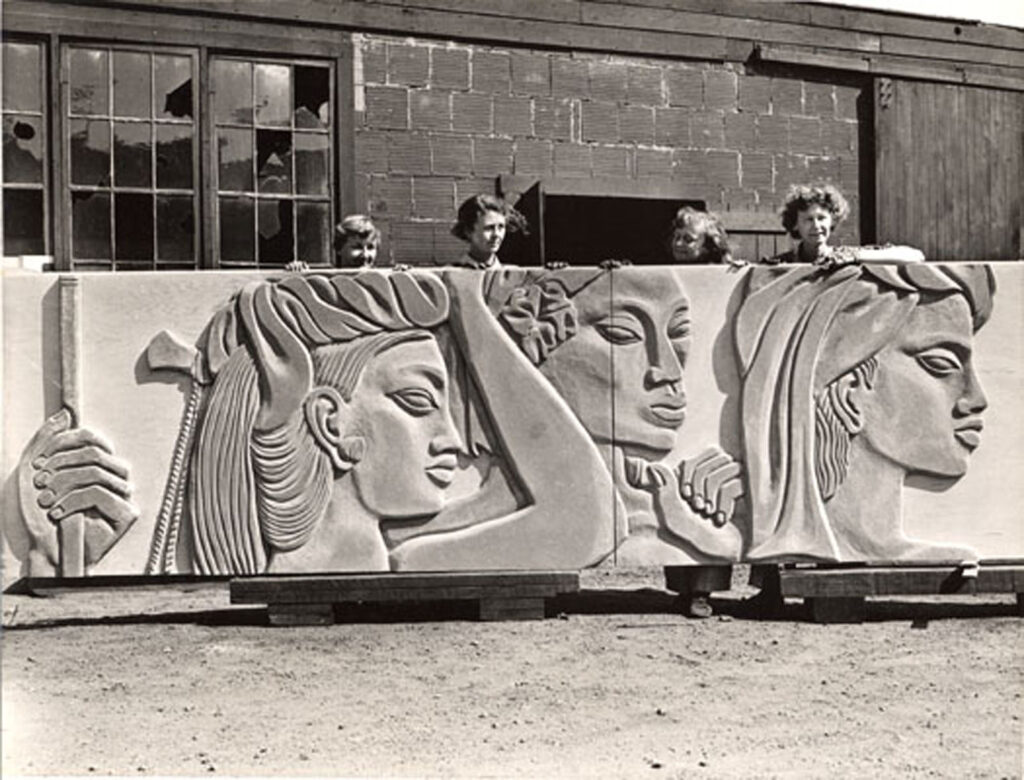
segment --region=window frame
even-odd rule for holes
[[[45,36],[9,34],[4,32],[2,43],[38,46],[39,52],[39,84],[40,104],[38,116],[41,136],[42,166],[40,183],[0,181],[0,201],[5,199],[7,190],[27,190],[42,192],[43,255],[53,256],[55,244],[54,216],[52,204],[55,185],[53,137],[53,120],[51,43]],[[7,256],[5,248],[6,238],[2,221],[0,221],[0,256]],[[36,115],[23,110],[7,111],[0,108],[0,114]]]
[[[198,83],[200,63],[198,47],[188,47],[90,41],[62,40],[59,51],[61,91],[57,102],[61,125],[60,145],[61,157],[60,197],[66,218],[62,223],[65,270],[102,270],[95,268],[76,268],[76,264],[109,264],[109,271],[140,269],[119,269],[116,242],[116,193],[147,193],[153,196],[154,220],[158,192],[155,170],[151,169],[151,180],[149,188],[117,186],[112,175],[108,188],[73,184],[71,172],[71,122],[79,117],[70,113],[70,51],[75,48],[102,49],[108,51],[108,115],[80,115],[108,121],[111,133],[109,172],[115,169],[114,125],[119,119],[115,116],[113,102],[113,53],[117,51],[143,53],[152,56],[160,54],[186,56],[192,61],[194,83]],[[111,196],[109,212],[111,257],[107,260],[90,258],[76,259],[73,254],[74,233],[72,204],[74,192],[109,192]],[[203,214],[201,168],[201,124],[198,116],[200,104],[198,90],[193,90],[192,101],[194,138],[193,142],[191,198],[195,223],[192,241],[194,271],[202,268],[202,232]],[[152,267],[143,270],[162,270],[157,256],[158,238],[154,222]],[[155,140],[152,134],[160,123],[157,116],[144,120],[152,130],[151,140]],[[185,261],[167,263],[177,266],[172,270],[180,270]],[[150,106],[152,110],[155,93],[150,93]],[[155,143],[150,153],[155,158],[156,150]],[[183,124],[168,121],[168,125]],[[163,190],[175,194],[182,194],[171,190]],[[151,79],[153,63],[150,59]]]
[[[359,31],[351,26],[332,26],[256,18],[220,19],[201,12],[193,14],[168,14],[163,8],[135,9],[130,15],[119,9],[97,5],[67,5],[58,13],[38,14],[32,6],[13,0],[10,8],[5,8],[3,39],[42,43],[47,71],[44,100],[48,163],[44,175],[47,183],[45,241],[56,271],[71,271],[70,233],[63,228],[70,223],[66,182],[70,175],[62,155],[65,124],[62,117],[63,65],[61,51],[66,44],[155,48],[188,48],[199,50],[198,98],[203,104],[209,94],[208,64],[212,55],[293,60],[320,60],[332,63],[334,84],[331,141],[333,152],[331,206],[335,225],[341,215],[357,211],[357,174],[355,170],[356,84],[354,49]],[[200,154],[198,187],[200,203],[196,228],[200,242],[197,269],[216,270],[210,200],[211,173],[206,162],[210,157],[211,131],[209,110],[201,109],[197,118]]]
[[[255,66],[261,64],[288,65],[293,75],[295,67],[306,65],[327,68],[329,76],[328,92],[331,105],[330,124],[325,132],[308,134],[326,136],[328,140],[327,188],[328,226],[328,255],[324,264],[312,263],[310,267],[330,267],[333,261],[333,231],[342,209],[341,189],[338,183],[340,179],[340,147],[339,105],[341,97],[338,87],[338,58],[302,57],[208,50],[205,62],[205,75],[206,81],[204,123],[208,141],[206,162],[208,174],[208,185],[205,193],[209,203],[206,226],[209,234],[209,260],[211,267],[227,270],[280,270],[281,266],[265,266],[260,263],[259,250],[259,202],[269,200],[287,200],[294,204],[305,202],[326,202],[321,198],[292,193],[278,197],[260,195],[254,148],[252,193],[220,189],[220,170],[216,140],[218,129],[223,126],[235,127],[234,124],[221,125],[217,123],[215,112],[215,90],[212,84],[213,64],[216,59],[242,61],[252,64],[255,87]],[[221,197],[224,193],[252,197],[255,209],[253,226],[255,254],[254,263],[244,264],[222,260],[220,236]],[[285,129],[292,133],[293,141],[296,134],[293,110],[288,126],[274,129]],[[296,149],[293,143],[291,158],[293,185],[296,168]],[[253,125],[245,127],[255,133],[260,129],[273,129],[269,126],[258,125],[253,117]],[[293,205],[292,221],[295,226],[299,218]],[[293,231],[293,248],[297,250],[298,235]]]

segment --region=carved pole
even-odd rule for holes
[[[81,405],[82,393],[79,363],[81,352],[81,329],[80,312],[81,290],[78,276],[61,275],[58,282],[60,318],[61,374],[61,404],[71,413],[72,427],[79,425],[81,418]],[[85,577],[84,522],[83,512],[76,512],[61,520],[58,527],[60,562],[60,576],[65,577]]]

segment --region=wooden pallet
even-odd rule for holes
[[[484,621],[542,619],[545,615],[545,600],[556,595],[579,592],[579,574],[575,572],[523,572],[300,575],[259,576],[233,579],[230,584],[230,602],[237,604],[267,604],[270,624],[276,626],[329,625],[350,606],[364,604],[380,605],[470,601],[478,604],[477,617]]]
[[[858,565],[784,564],[778,566],[778,586],[781,597],[801,597],[808,604],[812,619],[819,623],[854,623],[863,621],[866,611],[865,598],[870,596],[949,595],[971,595],[989,593],[1015,593],[1018,613],[1024,616],[1024,560],[992,560],[973,566],[944,562],[912,564],[900,563],[870,563]]]

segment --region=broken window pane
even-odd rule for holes
[[[124,117],[151,118],[151,96],[150,91],[151,79],[149,54],[116,50],[113,54],[114,76],[114,115]]]
[[[252,130],[220,129],[217,133],[218,159],[218,170],[219,174],[218,189],[224,191],[253,192]]]
[[[4,115],[3,120],[3,181],[13,183],[41,183],[43,179],[43,151],[41,127],[41,119],[34,117]]]
[[[154,59],[155,73],[156,115],[160,118],[193,118],[192,60],[186,57],[157,55]]]
[[[294,259],[292,216],[293,203],[289,200],[260,200],[259,205],[259,266],[283,265]]]
[[[192,139],[193,129],[192,125],[157,125],[156,130],[157,150],[156,164],[157,178],[157,189],[191,189],[193,185],[193,144]]]
[[[115,251],[117,260],[140,260],[153,261],[153,195],[138,193],[116,193],[115,198]]]
[[[303,203],[299,202],[297,206],[297,224],[298,258],[308,264],[328,264],[330,256],[331,232],[331,225],[328,203]]]
[[[106,51],[77,48],[71,48],[69,60],[70,84],[70,114],[108,115],[108,56]]]
[[[256,64],[256,121],[258,125],[289,126],[291,109],[290,67],[283,65]]]
[[[252,63],[220,59],[213,62],[212,83],[215,100],[215,119],[218,124],[234,124],[251,125],[253,108],[252,85]]]
[[[71,182],[75,184],[97,186],[110,186],[110,148],[109,125],[107,121],[79,120],[70,121]]]
[[[259,192],[288,194],[292,193],[291,182],[291,133],[285,131],[257,130],[257,171]]]
[[[294,69],[294,106],[295,128],[327,128],[330,124],[330,104],[329,99],[330,81],[328,68],[296,65]]]
[[[3,254],[8,256],[45,254],[44,238],[43,191],[36,189],[30,190],[4,189],[3,194],[4,203],[3,212],[3,223],[4,231]]]
[[[150,136],[151,128],[150,124],[114,122],[114,184],[119,187],[151,187],[151,141]]]
[[[219,202],[220,246],[221,261],[253,263],[255,259],[254,230],[254,200],[246,198],[221,198]]]
[[[26,44],[6,42],[2,43],[3,55],[2,105],[4,110],[41,111],[40,79],[41,75],[41,48],[34,44]]]
[[[159,195],[157,199],[157,251],[159,261],[185,261],[192,262],[194,258],[194,237],[195,229],[194,206],[192,196],[169,196]]]
[[[75,258],[111,259],[110,242],[110,197],[108,193],[81,192],[72,192],[72,251]]]
[[[296,192],[300,194],[315,195],[327,195],[329,191],[329,139],[327,135],[296,133],[294,139],[295,145],[296,179]]]

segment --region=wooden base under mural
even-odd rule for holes
[[[857,566],[835,566],[788,564],[778,566],[778,587],[781,598],[791,597],[804,599],[808,606],[812,620],[818,623],[857,623],[866,619],[866,597],[928,595],[970,595],[1004,593],[1016,594],[1018,615],[1024,616],[1024,560],[985,560],[974,566],[947,562],[924,563],[913,565],[889,563],[870,563]]]
[[[446,602],[477,602],[477,617],[483,621],[543,619],[546,599],[579,591],[579,574],[575,572],[517,572],[447,573],[377,574],[262,576],[233,579],[230,585],[231,602],[235,604],[267,604],[269,622],[275,626],[330,625],[354,605],[411,604]]]

